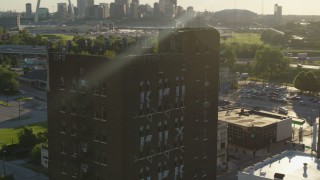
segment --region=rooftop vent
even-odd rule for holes
[[[274,175],[274,179],[284,179],[285,175],[286,174],[279,173],[275,173]]]

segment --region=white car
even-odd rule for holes
[[[288,109],[285,107],[281,107],[278,109],[278,113],[281,114],[287,115],[288,113]]]
[[[19,92],[20,94],[25,95],[27,93],[25,91],[20,89]]]

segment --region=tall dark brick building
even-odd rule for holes
[[[55,53],[50,53],[49,59],[48,115],[49,119],[49,170],[50,179],[95,179],[99,180],[108,179],[116,180],[185,179],[215,179],[216,160],[218,75],[219,34],[213,29],[186,29],[161,31],[160,36],[163,40],[173,42],[171,46],[158,55],[128,56],[120,59],[110,60],[103,57]],[[182,50],[176,53],[174,44],[180,44],[175,36],[164,36],[164,34],[175,34],[182,38],[185,32],[186,38],[200,34],[206,34],[199,42],[212,41],[213,46],[189,52]],[[185,41],[185,47],[191,46],[195,42]]]

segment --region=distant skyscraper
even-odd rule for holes
[[[282,20],[282,6],[278,6],[278,4],[275,4],[274,9],[274,17],[275,23],[280,23]]]
[[[80,18],[84,18],[86,14],[86,9],[89,7],[94,5],[94,0],[77,0],[78,13],[78,17]]]
[[[103,18],[109,17],[110,15],[110,11],[109,4],[107,3],[99,3],[99,5],[104,7],[104,17]]]
[[[195,16],[195,12],[193,7],[192,6],[188,6],[190,7],[187,7],[187,16],[191,18],[193,18]]]
[[[132,3],[137,3],[139,6],[139,0],[132,0]]]
[[[168,0],[173,4],[174,4],[175,7],[177,7],[177,0]]]
[[[110,16],[113,18],[122,18],[125,14],[126,9],[125,5],[122,4],[112,3],[110,5]]]
[[[130,6],[133,1],[131,0],[115,0],[115,4],[125,6],[125,15],[130,15]]]
[[[30,3],[26,3],[26,18],[31,18],[32,16],[32,4]]]
[[[57,16],[61,19],[66,19],[68,17],[67,4],[65,3],[58,3],[57,6]]]

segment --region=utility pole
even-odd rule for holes
[[[18,99],[18,107],[19,119],[20,121],[20,110],[21,112],[20,105],[20,101]]]
[[[3,153],[3,160],[2,158],[3,164],[3,169],[4,175],[6,178],[6,172],[5,161],[5,157],[6,151],[1,152]]]
[[[317,151],[317,158],[320,159],[320,138],[319,140],[320,136],[320,131],[319,133],[320,127],[320,110],[319,108],[319,113],[318,128],[318,136]]]

